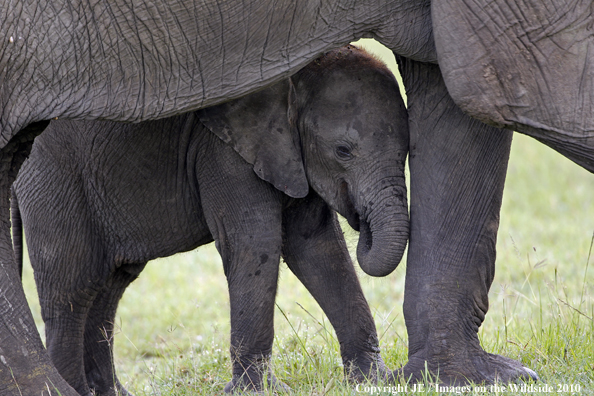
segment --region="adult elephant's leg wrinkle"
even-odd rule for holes
[[[28,153],[33,138],[44,129],[46,124],[39,123],[23,130],[12,139],[0,152],[0,225],[0,276],[3,280],[0,292],[0,332],[2,336],[0,344],[0,395],[36,394],[45,396],[50,390],[54,395],[58,390],[61,395],[72,396],[79,395],[62,378],[53,366],[43,346],[25,298],[19,274],[14,259],[10,234],[9,207],[10,187],[22,162]]]
[[[481,348],[477,333],[488,308],[488,292],[494,277],[495,249],[503,188],[511,144],[512,132],[491,127],[470,118],[457,108],[447,92],[438,66],[413,61],[400,57],[398,61],[407,91],[410,128],[411,216],[411,233],[409,245],[404,306],[404,314],[409,336],[409,362],[396,374],[421,381],[425,367],[444,384],[478,383],[515,380],[519,378],[538,378],[535,373],[518,362],[504,357],[487,353]]]

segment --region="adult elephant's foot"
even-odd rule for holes
[[[518,361],[502,356],[485,352],[481,349],[472,353],[454,354],[447,358],[426,360],[420,353],[410,357],[408,363],[402,368],[393,372],[395,377],[417,382],[430,378],[430,382],[453,386],[465,385],[470,383],[481,384],[506,383],[519,381],[538,380],[539,378],[536,372],[524,366]]]
[[[485,317],[487,304],[486,299],[482,300],[476,298],[470,293],[464,290],[464,286],[471,288],[472,284],[468,279],[458,287],[456,282],[449,283],[442,280],[434,281],[430,280],[414,290],[422,293],[410,292],[405,300],[404,308],[409,340],[409,362],[397,373],[406,380],[424,381],[429,374],[432,383],[451,385],[507,383],[522,380],[538,380],[537,374],[517,361],[509,358],[485,352],[481,346],[478,335],[479,327]]]
[[[276,391],[287,391],[291,389],[288,386],[274,376],[271,371],[269,365],[269,357],[255,357],[251,362],[242,365],[238,363],[234,364],[233,377],[231,381],[224,388],[224,393],[231,393],[235,395],[250,394],[264,394],[265,389]]]

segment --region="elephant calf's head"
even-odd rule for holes
[[[384,276],[392,272],[401,260],[408,238],[409,227],[404,169],[408,146],[408,116],[396,80],[386,66],[362,50],[351,45],[324,54],[289,79],[257,93],[201,112],[201,121],[227,143],[231,144],[243,158],[254,166],[254,170],[259,176],[290,196],[298,198],[306,196],[311,187],[334,209],[346,218],[351,226],[360,232],[357,254],[359,263],[366,273],[376,276]]]

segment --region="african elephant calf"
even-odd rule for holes
[[[355,273],[334,210],[339,211],[360,234],[358,258],[365,271],[378,276],[391,272],[400,261],[409,235],[404,166],[408,148],[407,114],[394,77],[385,66],[358,48],[350,46],[326,53],[291,78],[255,94],[222,105],[168,119],[137,124],[55,121],[38,139],[13,188],[14,230],[20,234],[19,219],[23,222],[45,322],[47,349],[60,374],[82,395],[126,393],[113,372],[112,343],[105,343],[104,328],[111,338],[117,305],[126,287],[139,275],[148,260],[190,250],[214,240],[222,259],[230,293],[233,378],[224,390],[261,389],[273,343],[273,315],[280,255],[321,306],[336,330],[345,367],[356,369],[350,373],[355,379],[387,372],[379,352],[375,326]],[[272,385],[283,386],[270,375]]]

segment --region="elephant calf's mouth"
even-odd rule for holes
[[[342,205],[343,206],[342,211],[338,211],[344,216],[351,228],[358,232],[360,231],[360,216],[353,203],[353,199],[349,191],[348,183],[343,179],[340,184],[340,196],[344,197]]]
[[[360,224],[360,232],[359,241],[358,245],[359,245],[360,252],[364,254],[368,253],[371,249],[373,245],[373,239],[372,234],[369,223],[366,221],[362,221]]]

